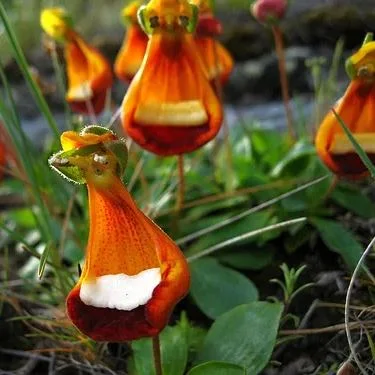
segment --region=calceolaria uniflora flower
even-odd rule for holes
[[[375,42],[371,41],[362,46],[358,51],[347,60],[347,68],[351,81],[345,93],[335,106],[335,110],[372,161],[375,162]],[[318,154],[326,165],[336,174],[339,176],[351,178],[360,178],[366,176],[368,173],[367,169],[356,152],[351,142],[344,132],[339,122],[334,113],[330,111],[323,120],[318,130],[315,142]]]
[[[121,180],[126,165],[127,151],[125,143],[108,130],[98,126],[91,126],[84,129],[79,133],[68,131],[62,134],[61,139],[63,150],[50,158],[50,165],[71,181],[87,184],[89,201],[90,231],[82,273],[77,283],[67,297],[67,312],[70,319],[79,330],[94,340],[119,342],[157,335],[166,325],[174,306],[188,292],[190,276],[187,262],[182,252],[168,236],[138,208]]]
[[[229,52],[220,42],[215,39],[222,31],[222,27],[220,22],[213,14],[209,0],[193,0],[191,1],[199,7],[199,13],[198,22],[195,34],[195,41],[201,57],[205,65],[207,77],[214,86],[215,87],[216,80],[218,79],[221,85],[225,84],[233,70],[234,62]]]
[[[68,85],[66,99],[73,111],[85,114],[92,112],[99,114],[104,109],[107,93],[111,88],[113,79],[110,64],[102,54],[95,48],[87,43],[73,28],[71,20],[67,12],[62,8],[47,8],[42,11],[40,19],[41,25],[46,34],[58,41],[63,43],[64,47]]]
[[[142,26],[149,36],[147,50],[141,67],[132,81],[122,104],[122,124],[127,134],[136,142],[145,149],[162,156],[177,155],[193,151],[212,140],[221,127],[223,114],[221,105],[209,83],[203,62],[196,47],[193,34],[196,25],[198,8],[187,0],[152,0],[145,6],[141,7],[138,13]]]
[[[129,83],[139,69],[144,57],[148,40],[148,36],[139,25],[137,17],[137,13],[141,2],[136,0],[125,7],[122,12],[122,17],[127,28],[122,46],[117,56],[114,67],[115,72],[117,77],[122,80]]]

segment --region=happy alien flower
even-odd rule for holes
[[[148,37],[139,24],[137,17],[137,13],[140,6],[140,1],[133,1],[122,10],[122,17],[127,28],[123,44],[115,61],[114,69],[118,78],[126,82],[131,82],[134,76],[139,69],[144,57],[148,41]]]
[[[351,77],[351,81],[345,93],[335,106],[335,110],[372,161],[375,162],[375,42],[371,41],[366,43],[353,55],[348,59],[346,65],[348,73]],[[334,114],[330,111],[326,116],[322,122],[317,133],[315,142],[318,154],[326,165],[337,175],[350,178],[360,178],[366,176],[368,173],[367,169],[356,152],[352,144],[340,125]]]
[[[64,44],[64,51],[66,63],[66,69],[68,84],[66,99],[73,111],[85,114],[93,113],[98,114],[104,109],[107,93],[111,88],[113,79],[110,65],[104,56],[95,48],[87,43],[73,28],[71,18],[64,8],[46,8],[41,13],[40,22],[43,29],[47,35]]]
[[[151,0],[147,5],[140,8],[138,13],[142,26],[149,36],[148,44],[143,63],[130,85],[122,105],[122,123],[125,130],[130,137],[142,147],[156,154],[164,156],[181,154],[194,151],[214,138],[221,126],[223,114],[222,107],[208,81],[204,66],[194,41],[193,34],[197,19],[198,8],[186,0]]]
[[[127,151],[124,141],[117,138],[110,130],[97,126],[88,126],[79,133],[68,131],[62,134],[61,141],[63,150],[50,158],[50,165],[61,174],[74,182],[86,184],[88,189],[90,226],[86,255],[82,273],[77,283],[68,296],[66,302],[68,316],[79,330],[94,340],[119,342],[157,335],[166,325],[174,306],[188,292],[190,276],[187,262],[182,252],[168,236],[138,208],[121,180],[126,165]]]

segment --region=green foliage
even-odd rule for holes
[[[231,363],[242,366],[246,369],[246,374],[252,375],[256,375],[267,365],[273,350],[275,343],[283,306],[282,304],[262,302],[254,302],[249,304],[241,305],[222,315],[215,321],[208,333],[198,357],[197,362],[202,363],[210,361],[222,361]]]
[[[257,375],[269,362],[276,343],[280,323],[291,317],[285,311],[294,297],[312,284],[299,285],[299,278],[304,269],[282,265],[283,280],[274,280],[283,290],[283,304],[258,301],[258,286],[251,279],[254,274],[281,259],[291,260],[294,253],[308,250],[319,235],[325,247],[337,253],[350,269],[354,269],[363,250],[362,244],[341,220],[345,211],[365,219],[374,218],[375,206],[362,187],[348,183],[341,183],[331,192],[331,179],[317,156],[310,138],[304,135],[293,146],[284,134],[260,129],[252,124],[231,128],[232,166],[228,161],[226,145],[219,140],[185,157],[186,175],[186,202],[177,220],[174,208],[177,179],[175,158],[159,158],[133,147],[128,157],[121,143],[107,145],[122,160],[121,172],[125,171],[124,181],[140,206],[178,242],[190,262],[192,281],[190,296],[186,303],[194,304],[192,317],[197,306],[209,319],[202,319],[199,327],[190,321],[190,304],[175,325],[167,327],[160,335],[164,375],[237,374]],[[10,249],[18,249],[21,259],[19,269],[13,271],[25,282],[16,292],[32,303],[58,309],[77,278],[77,263],[81,262],[86,244],[88,227],[87,198],[85,190],[73,187],[53,174],[47,163],[48,157],[59,149],[57,128],[53,117],[39,89],[31,78],[27,64],[4,6],[0,4],[0,13],[11,48],[41,112],[47,119],[53,140],[40,151],[32,144],[23,129],[10,87],[4,72],[0,69],[3,89],[0,96],[0,114],[19,160],[19,165],[13,166],[12,177],[3,182],[0,190],[20,196],[26,203],[26,207],[9,209],[0,215],[1,244],[4,249],[4,278],[8,280]],[[101,347],[79,336],[74,328],[65,326],[55,328],[56,318],[48,309],[41,328],[35,329],[35,333],[55,343],[73,344],[80,351],[89,350],[92,358],[100,359]],[[150,338],[131,343],[132,351],[128,366],[129,373],[135,375],[155,375]],[[331,97],[335,90],[335,64],[325,85],[321,80],[317,89],[323,97],[324,88]],[[87,122],[70,122],[70,113],[67,122],[68,128],[83,128]],[[13,293],[3,283],[0,302]],[[64,170],[71,179],[79,179],[80,170]],[[70,7],[83,10],[84,2],[65,2]],[[335,53],[336,64],[342,47],[340,42]],[[39,316],[23,318],[39,322]],[[58,155],[63,158],[72,154],[64,152]],[[93,151],[81,149],[78,153]],[[16,16],[12,11],[11,20]]]
[[[196,366],[188,372],[188,375],[245,375],[246,373],[244,368],[240,366],[230,363],[222,362],[218,362],[212,361]]]
[[[198,307],[210,318],[215,319],[224,313],[241,304],[256,301],[258,298],[258,292],[254,284],[247,278],[238,272],[222,265],[217,260],[210,258],[203,258],[196,261],[192,262],[190,266],[192,281],[190,293]]]
[[[160,336],[161,346],[161,353],[163,372],[164,375],[183,375],[184,373],[188,358],[187,322],[183,322],[173,327],[168,327],[164,329]],[[148,338],[132,342],[133,355],[132,360],[134,364],[134,375],[154,375],[155,373],[152,350],[152,340]]]
[[[343,258],[348,267],[353,271],[357,264],[363,251],[363,247],[349,231],[339,223],[332,220],[317,218],[312,218],[311,222],[317,229],[327,247],[333,251],[338,252]]]

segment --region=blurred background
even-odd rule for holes
[[[361,43],[366,32],[375,31],[375,9],[373,0],[291,0],[287,16],[282,23],[286,48],[286,59],[291,93],[302,123],[309,121],[314,104],[312,98],[320,90],[322,108],[321,113],[339,97],[347,84],[347,79],[344,68],[344,61]],[[271,30],[256,22],[249,13],[250,0],[214,0],[215,12],[224,25],[224,31],[221,40],[235,58],[236,66],[225,89],[225,96],[229,125],[238,121],[238,116],[261,122],[263,127],[279,128],[285,127],[278,74],[277,58],[274,52],[273,39]],[[64,6],[71,12],[76,28],[86,40],[98,47],[109,59],[114,60],[122,42],[125,30],[120,18],[120,11],[128,1],[122,0],[4,0],[3,2],[14,25],[18,36],[29,62],[44,82],[53,85],[55,79],[53,65],[42,45],[42,33],[39,23],[40,10],[46,6]],[[30,96],[17,66],[12,57],[1,24],[0,27],[0,60],[11,83],[23,119],[33,139],[40,139],[46,128]],[[47,95],[48,102],[54,110],[58,122],[62,123],[62,100],[55,91]],[[118,81],[114,87],[112,96],[115,104],[121,103],[126,87]],[[322,86],[327,80],[330,75],[330,87]]]

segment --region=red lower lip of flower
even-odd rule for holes
[[[145,318],[145,312],[146,306],[140,306],[132,311],[128,311],[106,308],[100,308],[84,304],[81,300],[79,295],[80,291],[80,287],[76,286],[70,293],[67,299],[67,310],[69,317],[77,328],[86,335],[96,341],[122,342],[134,340],[143,337],[148,337],[157,335],[161,329],[152,326]]]
[[[208,123],[200,126],[190,126],[176,127],[159,125],[145,126],[135,122],[127,129],[128,135],[132,138],[142,147],[149,151],[162,156],[168,156],[191,152],[202,146],[213,138],[219,130],[219,127],[210,130]]]
[[[340,155],[330,155],[335,165],[335,172],[340,175],[353,179],[361,178],[369,174],[367,167],[363,163],[359,156],[354,152],[349,153]],[[375,162],[375,154],[367,153],[367,155],[374,164]]]
[[[107,93],[105,91],[94,95],[94,97],[87,101],[74,101],[68,100],[69,104],[73,112],[76,112],[85,114],[89,114],[91,109],[92,109],[93,113],[96,115],[100,114],[103,110],[105,105]]]

